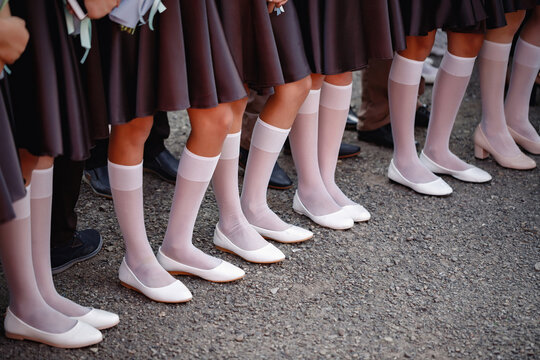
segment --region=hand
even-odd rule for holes
[[[88,17],[92,19],[98,19],[103,17],[110,13],[110,12],[120,4],[120,0],[84,0],[85,6],[87,10]]]
[[[29,34],[25,25],[25,21],[17,17],[11,17],[7,18],[0,18],[0,60],[1,64],[0,72],[4,64],[11,64],[19,58],[23,52],[29,40]]]

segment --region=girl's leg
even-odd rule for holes
[[[49,306],[42,297],[36,280],[32,252],[31,212],[30,197],[31,188],[29,182],[31,172],[37,163],[37,159],[25,151],[21,151],[22,170],[28,186],[26,196],[13,204],[15,210],[16,218],[6,223],[0,225],[0,254],[10,294],[9,308],[14,315],[29,325],[46,332],[61,333],[68,331],[76,325],[76,321],[68,317]]]
[[[148,241],[145,228],[143,198],[143,174],[142,165],[144,144],[152,126],[153,117],[136,118],[128,123],[112,127],[109,149],[109,162],[108,169],[115,210],[124,239],[126,248],[125,260],[129,268],[142,283],[148,287],[163,287],[173,283],[175,279],[164,270],[158,262]]]
[[[212,180],[213,191],[214,191],[219,209],[220,216],[218,225],[219,229],[229,240],[242,249],[250,251],[261,249],[269,244],[252,228],[242,212],[239,196],[238,179],[238,163],[242,122],[243,115],[247,102],[247,98],[232,104],[233,122],[230,130],[224,142],[220,158],[214,173]]]
[[[287,229],[291,226],[284,222],[267,206],[267,187],[273,167],[284,143],[298,111],[305,99],[311,87],[311,80],[309,76],[301,80],[275,87],[275,92],[268,100],[254,128],[245,174],[241,198],[242,209],[249,223],[258,227],[275,231],[282,231]]]
[[[342,74],[326,76],[324,83],[322,84],[319,110],[318,133],[318,162],[323,182],[327,190],[338,205],[346,208],[355,221],[365,221],[369,219],[370,215],[367,211],[347,197],[339,188],[335,182],[335,174],[340,146],[346,123],[351,100],[352,90],[352,73],[348,72]]]
[[[490,30],[486,33],[486,38],[479,56],[479,66],[480,84],[482,99],[482,119],[480,125],[481,130],[489,142],[494,151],[503,156],[512,158],[520,155],[521,151],[517,146],[509,133],[506,122],[503,102],[504,100],[504,89],[506,77],[508,60],[510,52],[512,40],[515,33],[523,20],[525,13],[523,10],[505,15],[508,25],[502,28]]]
[[[79,305],[72,301],[58,294],[54,285],[51,268],[50,249],[51,219],[53,187],[53,158],[47,157],[40,157],[36,168],[32,173],[32,185],[30,193],[31,213],[32,256],[35,275],[39,290],[43,298],[51,307],[65,315],[72,317],[78,317],[86,315],[86,322],[96,327],[101,329],[116,325],[118,322],[118,316],[101,310],[95,310]]]
[[[211,109],[188,109],[191,125],[191,133],[180,159],[173,201],[168,225],[161,251],[166,256],[188,266],[206,270],[214,269],[221,264],[222,260],[203,253],[192,244],[192,238],[195,221],[202,201],[219,159],[223,143],[232,124],[232,104],[221,104]]]
[[[390,72],[388,91],[391,122],[394,144],[393,165],[408,181],[418,184],[427,183],[437,180],[437,176],[430,172],[419,160],[414,140],[414,126],[418,89],[424,60],[429,54],[435,39],[435,31],[431,31],[427,36],[407,36],[407,49],[395,55]]]
[[[475,167],[467,164],[452,153],[449,148],[449,141],[451,133],[458,111],[467,88],[477,55],[483,43],[484,34],[471,34],[448,32],[449,45],[448,50],[444,56],[433,89],[432,109],[425,146],[423,152],[427,158],[442,167],[455,171],[464,171]],[[489,181],[491,177],[484,174],[475,179],[479,181]]]
[[[540,154],[540,137],[529,121],[529,101],[534,83],[540,68],[540,6],[537,6],[521,33],[514,54],[511,78],[505,104],[505,111],[506,121],[514,140],[528,151],[535,154]]]
[[[289,136],[291,145],[291,149],[298,177],[298,196],[306,208],[314,215],[320,216],[338,212],[341,208],[328,192],[321,176],[321,172],[319,167],[318,150],[319,107],[319,103],[321,92],[321,88],[324,76],[314,74],[312,77],[312,87],[306,99],[299,110],[293,125]]]

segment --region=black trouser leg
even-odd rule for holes
[[[77,215],[75,211],[75,207],[79,196],[81,180],[84,168],[85,161],[73,161],[61,156],[56,158],[54,163],[53,186],[52,211],[51,228],[51,247],[64,246],[70,244],[74,236],[77,226]]]
[[[152,160],[165,149],[164,141],[169,137],[170,133],[170,128],[167,113],[159,111],[154,116],[154,122],[150,133],[148,138],[145,143],[144,154],[144,160]]]

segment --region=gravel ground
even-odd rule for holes
[[[96,197],[84,183],[78,207],[81,228],[94,227],[103,234],[104,245],[100,255],[54,277],[59,291],[75,301],[120,313],[121,324],[104,332],[105,338],[101,344],[90,348],[68,351],[28,342],[19,342],[0,337],[0,358],[80,359],[145,358],[351,358],[367,359],[423,358],[540,358],[539,290],[540,270],[540,170],[513,171],[502,168],[491,160],[479,161],[473,157],[472,135],[481,113],[476,74],[460,112],[451,140],[452,148],[459,157],[490,172],[495,179],[489,184],[475,185],[445,177],[455,192],[447,198],[421,196],[406,188],[389,182],[385,174],[392,152],[363,142],[361,156],[340,162],[337,175],[342,189],[372,212],[372,220],[347,231],[333,231],[321,228],[293,212],[291,207],[294,190],[269,191],[269,204],[285,220],[311,229],[316,235],[313,240],[297,245],[278,245],[288,258],[282,264],[256,265],[219,251],[212,246],[212,234],[218,215],[212,191],[207,192],[194,232],[194,243],[203,250],[240,266],[248,273],[244,279],[230,284],[217,284],[190,277],[180,277],[195,295],[188,304],[172,305],[156,303],[118,285],[117,272],[123,253],[123,244],[111,201]],[[146,226],[153,247],[156,251],[164,235],[174,187],[149,174],[145,176]],[[185,113],[174,114],[174,131],[168,146],[178,156],[190,130],[185,123]],[[3,279],[0,283],[0,309],[8,305],[8,293]],[[283,155],[279,162],[295,178],[291,157]],[[532,107],[530,117],[538,130],[540,123],[540,107]],[[346,132],[344,140],[358,145],[355,132]],[[422,145],[426,129],[417,129],[417,139]],[[359,105],[359,90],[357,85],[353,103]],[[423,99],[430,103],[430,89]]]

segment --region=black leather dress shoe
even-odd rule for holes
[[[426,105],[424,105],[419,107],[416,111],[415,116],[415,126],[420,127],[427,127],[429,123],[430,113]]]
[[[153,173],[169,183],[175,184],[179,164],[179,160],[174,157],[167,149],[165,149],[157,155],[157,156],[150,160],[145,160],[143,163],[143,167],[145,171]]]
[[[340,146],[338,157],[339,159],[343,159],[352,157],[357,156],[360,152],[361,151],[360,147],[355,145],[344,143],[342,142]]]
[[[357,115],[352,108],[353,107],[350,107],[346,123],[346,130],[356,130],[358,125],[359,119]]]
[[[90,185],[91,189],[98,195],[105,197],[112,200],[111,188],[110,187],[107,165],[102,167],[96,168],[88,170],[84,170],[83,180]]]
[[[291,188],[293,184],[292,180],[288,177],[287,173],[281,168],[277,162],[276,162],[272,171],[268,187],[274,189],[283,190]],[[245,149],[241,147],[240,150],[239,160],[239,164],[242,168],[246,167],[249,150]]]
[[[55,274],[62,272],[75,264],[89,259],[96,255],[100,250],[102,246],[102,238],[99,232],[93,229],[88,229],[76,232],[70,244],[60,247],[55,247],[51,248],[51,259],[52,273]]]
[[[381,146],[389,148],[393,148],[393,142],[391,126],[392,125],[388,124],[377,129],[369,131],[358,131],[358,140],[359,140],[375,144]]]

